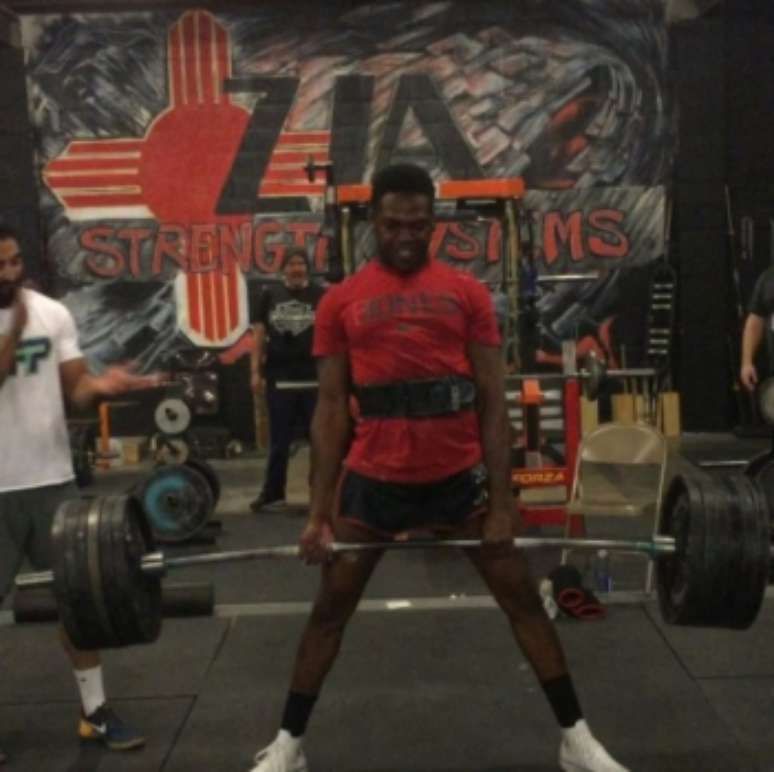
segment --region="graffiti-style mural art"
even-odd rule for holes
[[[22,27],[28,53],[30,112],[37,132],[43,218],[49,262],[55,266],[57,291],[75,314],[86,353],[96,366],[130,357],[151,368],[189,340],[201,345],[233,346],[246,327],[247,286],[273,276],[288,244],[306,245],[320,272],[326,268],[326,243],[318,238],[323,208],[323,180],[309,181],[304,167],[308,158],[333,162],[338,184],[367,182],[375,169],[394,161],[414,161],[428,168],[436,180],[523,177],[534,247],[534,265],[539,273],[598,272],[599,279],[574,289],[556,289],[540,296],[541,344],[547,355],[582,327],[609,324],[628,301],[621,275],[650,263],[663,252],[665,186],[671,167],[675,118],[666,83],[666,27],[661,0],[628,0],[612,7],[606,0],[481,0],[477,2],[298,2],[291,5],[267,0],[249,12],[225,13],[202,11],[26,16]],[[434,253],[498,286],[500,240],[496,223],[442,222],[434,240]],[[357,237],[360,259],[371,257],[368,232]]]

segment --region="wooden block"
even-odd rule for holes
[[[680,396],[678,392],[665,392],[659,395],[658,410],[659,420],[658,424],[661,431],[666,437],[679,437],[681,433]]]
[[[611,396],[612,416],[613,422],[624,424],[635,424],[637,419],[634,395],[630,394],[616,394]]]
[[[585,436],[598,427],[599,423],[598,400],[589,400],[581,395],[580,400],[581,432],[581,436]]]
[[[141,463],[147,455],[149,445],[147,437],[140,436],[138,437],[124,437],[119,440],[121,448],[121,458],[124,465],[133,465]]]
[[[635,418],[635,422],[649,423],[648,419],[646,399],[645,399],[644,395],[637,395],[632,397],[633,401]]]

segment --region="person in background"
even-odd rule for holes
[[[753,391],[758,382],[758,375],[755,363],[755,358],[761,345],[766,337],[770,358],[772,353],[772,344],[771,337],[774,332],[774,265],[765,270],[757,280],[750,301],[748,315],[743,329],[740,380],[743,386],[749,391]]]
[[[310,268],[308,256],[303,248],[294,247],[287,250],[281,265],[282,283],[266,285],[256,303],[251,303],[251,321],[254,326],[254,347],[251,353],[251,386],[256,399],[266,398],[269,421],[269,453],[263,485],[259,495],[249,506],[253,512],[275,509],[285,504],[287,473],[291,444],[298,435],[309,437],[311,421],[316,402],[316,366],[311,352],[316,309],[325,290],[310,280]]]

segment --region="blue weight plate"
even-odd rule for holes
[[[182,464],[159,466],[142,485],[136,495],[144,510],[156,540],[161,543],[169,543],[186,541],[203,528],[210,518],[214,508],[213,492],[209,482],[201,472],[190,466]]]

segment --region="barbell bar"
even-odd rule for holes
[[[582,369],[575,373],[522,373],[510,374],[506,376],[506,380],[516,380],[520,381],[529,380],[567,380],[571,379],[586,380],[590,379],[592,375],[589,371]],[[604,378],[624,378],[647,377],[654,377],[658,375],[658,371],[653,368],[627,368],[623,369],[604,370]]]
[[[164,577],[169,570],[205,565],[268,559],[299,558],[301,554],[299,545],[280,545],[243,550],[214,552],[188,556],[168,557],[161,551],[148,552],[141,558],[140,569],[143,574]],[[674,539],[670,537],[659,537],[645,541],[577,538],[518,537],[513,539],[513,546],[518,549],[527,550],[553,549],[602,550],[648,554],[652,558],[674,554],[676,548]],[[481,539],[433,540],[417,539],[405,541],[350,543],[332,542],[327,550],[332,556],[349,552],[392,551],[427,549],[476,549],[484,546]],[[41,588],[54,585],[55,579],[53,570],[23,574],[16,578],[17,589]]]
[[[513,381],[552,379],[566,380],[575,379],[582,381],[585,397],[592,401],[597,399],[601,386],[606,380],[618,378],[654,378],[658,376],[658,371],[653,368],[628,368],[608,370],[605,362],[591,352],[583,359],[583,366],[577,373],[554,373],[532,374],[519,373],[506,376],[506,383]]]
[[[557,274],[554,275],[546,274],[538,276],[537,281],[538,284],[563,284],[582,283],[599,280],[600,276],[599,272],[590,272],[588,273],[579,273]]]
[[[759,482],[744,476],[718,478],[679,475],[672,482],[663,503],[660,532],[649,541],[628,540],[527,537],[516,538],[513,545],[522,549],[587,549],[644,553],[656,561],[658,597],[664,619],[675,624],[743,629],[751,625],[760,610],[768,580],[771,557],[769,507],[765,492]],[[161,580],[168,571],[198,565],[261,559],[298,558],[298,546],[279,546],[169,558],[155,549],[152,533],[139,503],[130,495],[67,501],[57,511],[52,529],[53,571],[18,576],[16,586],[20,589],[52,585],[60,617],[75,646],[82,649],[97,649],[153,642],[161,632]],[[333,543],[330,554],[379,550],[436,549],[480,549],[481,540],[420,540],[370,543]]]

